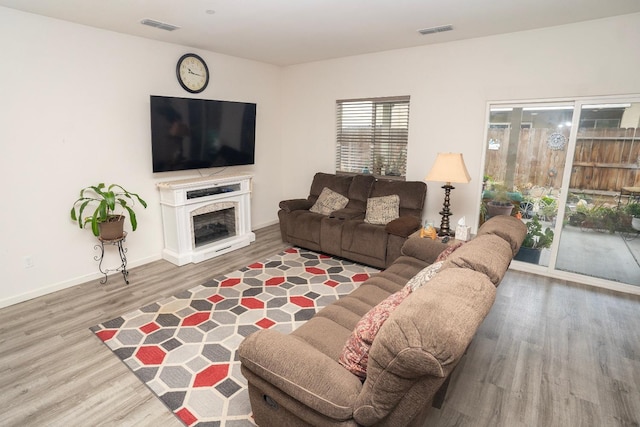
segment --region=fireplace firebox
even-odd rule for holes
[[[223,208],[209,212],[202,213],[195,211],[191,214],[192,222],[192,230],[193,246],[197,248],[222,239],[235,236],[236,232],[235,206]]]

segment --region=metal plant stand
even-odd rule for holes
[[[108,279],[108,273],[118,271],[122,273],[125,283],[129,285],[128,277],[127,262],[126,255],[127,249],[123,247],[127,234],[125,231],[121,238],[108,240],[98,237],[100,244],[95,245],[93,248],[100,251],[100,255],[95,256],[94,259],[99,262],[99,270],[105,277],[99,281],[101,284],[105,284]],[[119,255],[121,260],[121,265],[115,269],[103,269],[102,264],[104,256],[105,245],[113,245],[117,246]]]

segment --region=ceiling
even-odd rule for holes
[[[640,1],[635,0],[355,0],[53,0],[0,0],[2,6],[113,31],[283,66],[328,59],[533,29],[640,12]],[[144,17],[175,25],[181,28],[171,32],[139,24]],[[451,24],[454,30],[422,36],[416,30]]]

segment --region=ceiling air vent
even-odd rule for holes
[[[422,35],[424,35],[437,33],[449,31],[453,30],[453,26],[451,25],[442,25],[444,26],[440,26],[422,29],[417,31]]]
[[[158,21],[151,19],[145,19],[147,18],[140,20],[141,24],[157,28],[168,31],[173,31],[180,28],[180,27],[170,24]]]

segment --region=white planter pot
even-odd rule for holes
[[[638,217],[632,217],[632,220],[631,225],[634,230],[640,231],[640,218]]]

